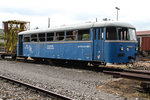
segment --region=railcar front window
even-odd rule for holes
[[[129,29],[129,34],[131,42],[132,40],[134,41],[138,40],[136,38],[136,34],[135,29]]]
[[[128,28],[118,28],[119,40],[129,40]]]
[[[117,36],[116,27],[108,27],[106,30],[106,39],[109,40],[117,40]]]

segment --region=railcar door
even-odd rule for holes
[[[99,28],[95,28],[93,31],[94,37],[94,60],[100,60],[100,29]]]
[[[19,51],[19,56],[22,56],[23,54],[23,35],[19,35],[19,45],[18,43],[19,48],[18,53]]]
[[[106,28],[100,28],[100,60],[103,61],[104,61],[104,29]]]
[[[104,49],[103,48],[104,41],[103,36],[103,28],[96,28],[93,30],[94,40],[94,60],[101,61],[99,60],[103,61],[104,60],[103,53]]]

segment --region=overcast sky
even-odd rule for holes
[[[115,8],[116,6],[120,8],[119,13],[119,21],[122,21],[130,23],[134,25],[137,29],[138,30],[150,30],[150,11],[149,13],[150,7],[150,0],[1,0],[0,3],[0,28],[2,28],[2,21],[12,20],[16,20],[29,21],[31,29],[33,29],[36,27],[43,28],[47,28],[48,26],[48,17],[52,18],[51,19],[51,26],[56,26],[72,24],[88,22],[90,21],[94,22],[97,17],[98,21],[102,21],[103,18],[107,18],[116,21],[116,18],[117,12]]]

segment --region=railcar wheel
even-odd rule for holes
[[[97,64],[93,64],[94,67],[99,67],[99,65]]]
[[[5,56],[3,55],[0,56],[2,57],[0,58],[5,59]]]
[[[52,61],[51,59],[51,64],[54,65],[58,66],[61,65],[61,61],[53,59]]]
[[[88,64],[88,62],[79,62],[78,65],[80,67],[86,67]]]
[[[11,55],[12,59],[15,60],[16,60],[16,55]]]

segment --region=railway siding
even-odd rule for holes
[[[112,71],[108,71],[104,70],[103,72],[109,74],[116,75],[120,77],[131,78],[132,79],[146,81],[150,81],[150,71],[140,70],[125,70],[127,69],[123,70],[123,72]]]

